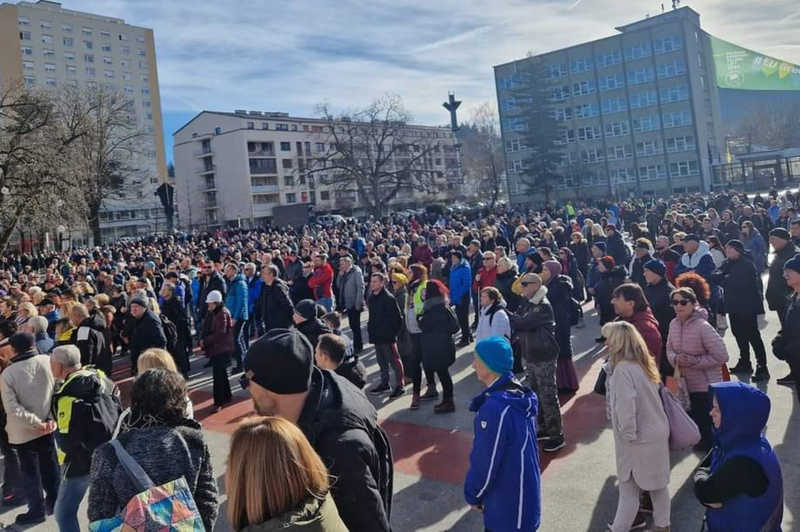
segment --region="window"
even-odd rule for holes
[[[64,52],[63,56],[65,61],[75,61],[75,54],[72,52]]]
[[[647,116],[645,117],[639,117],[633,119],[633,128],[634,132],[638,133],[658,130],[660,126],[659,123],[659,118],[656,116]]]
[[[24,76],[24,82],[26,86],[31,86],[35,85],[36,81],[34,76]]]
[[[120,46],[120,53],[127,55],[130,53],[130,48],[127,46]]]
[[[620,64],[622,60],[622,55],[619,49],[614,51],[598,54],[596,58],[596,66],[598,69],[618,64]]]
[[[605,125],[605,133],[606,137],[615,137],[627,135],[630,133],[629,123],[626,119],[626,121],[607,123]]]
[[[296,193],[287,193],[285,194],[286,202],[289,203],[296,203]]]
[[[144,108],[152,108],[152,102],[149,101],[145,101],[142,103]]]
[[[701,68],[705,68],[705,62],[702,54],[698,53],[698,66]]]
[[[41,29],[46,30],[52,29],[52,22],[43,20],[40,23],[40,25]]]
[[[552,91],[551,101],[557,102],[566,100],[570,95],[570,89],[568,85],[563,85],[558,87],[553,88]],[[530,100],[528,97],[528,103]]]
[[[251,130],[254,129],[254,122],[247,122],[247,129]]]
[[[652,67],[646,67],[642,69],[633,70],[628,72],[628,85],[634,85],[649,82],[654,80],[654,72]]]
[[[600,91],[603,92],[614,89],[624,87],[624,78],[622,74],[617,74],[615,75],[607,76],[600,79]]]
[[[112,70],[104,70],[104,77],[107,79],[114,79],[115,75],[114,71]]]
[[[252,198],[254,204],[262,204],[279,203],[279,194],[253,194]]]
[[[56,65],[52,63],[45,63],[44,66],[44,70],[47,72],[55,72],[56,70]]]
[[[104,87],[107,92],[112,92],[110,93],[116,92],[116,85],[112,83],[106,83],[104,86]]]
[[[664,79],[684,75],[686,71],[685,61],[683,59],[657,65],[658,66],[658,79]]]
[[[504,130],[509,131],[520,131],[525,130],[525,122],[524,118],[520,117],[513,117],[509,118],[505,118],[503,121]]]
[[[112,46],[109,44],[103,44],[102,47],[102,52],[105,53],[112,53]]]
[[[126,85],[127,86],[124,86],[123,90],[125,94],[133,94],[134,92],[134,88]]]
[[[139,61],[139,63],[138,64],[140,69],[147,69],[148,67],[148,63],[145,61]]]
[[[44,57],[47,58],[55,58],[55,54],[54,50],[50,49],[44,49],[42,52]]]
[[[667,38],[657,39],[654,46],[656,55],[659,55],[683,49],[683,42],[681,36],[673,36]]]
[[[122,41],[127,41],[128,39],[128,38],[127,34],[122,34],[122,33],[118,35],[119,40]]]
[[[32,61],[23,61],[23,69],[32,71],[35,70],[35,63]]]
[[[24,46],[20,48],[22,56],[23,55],[33,55],[33,48],[25,46]]]
[[[77,75],[77,68],[73,65],[66,65],[66,69],[67,75],[71,75],[72,76]]]
[[[593,58],[589,57],[585,57],[577,60],[570,61],[570,73],[575,74],[590,71],[594,68],[594,62]]]
[[[637,156],[642,157],[661,154],[663,151],[660,140],[648,140],[650,141],[636,142],[636,152]]]
[[[143,76],[140,76],[141,82],[144,84],[149,84],[149,76],[145,75],[141,75]]]
[[[146,57],[146,51],[142,49],[141,49],[137,51],[138,56],[143,58]]]
[[[122,59],[120,62],[120,66],[124,68],[129,68],[131,67],[131,63],[130,60]]]
[[[604,157],[602,153],[602,149],[595,148],[581,151],[581,161],[584,163],[589,163],[600,162],[604,161]]]
[[[130,81],[132,80],[132,76],[130,72],[123,72],[122,75],[124,81]]]
[[[216,127],[215,130],[215,135],[221,135],[222,133],[222,131],[220,127]]]
[[[85,49],[89,50],[93,49],[93,42],[89,40],[83,40],[83,45]]]
[[[291,170],[293,167],[293,160],[291,159],[282,159],[282,168],[286,170]]]
[[[660,98],[662,104],[687,100],[689,96],[688,93],[688,87],[684,84],[679,86],[664,88],[660,90]]]
[[[66,47],[73,47],[74,45],[74,39],[70,37],[63,37],[62,42],[63,46]]]
[[[315,149],[317,153],[324,153],[325,151],[325,144],[321,142],[317,142],[316,144],[315,142]]]
[[[251,186],[278,186],[278,181],[276,177],[260,176],[251,176]]]
[[[574,143],[576,140],[576,132],[572,128],[567,130],[563,130],[559,136],[559,140],[555,142],[562,145]]]
[[[635,176],[635,172],[633,168],[617,168],[611,172],[612,181],[617,183],[634,182],[636,178]]]
[[[575,106],[574,111],[575,119],[592,117],[598,116],[599,113],[598,108],[596,103],[589,103]]]
[[[668,153],[672,153],[693,150],[696,148],[694,137],[691,135],[685,135],[666,139],[666,148]]]
[[[501,109],[504,111],[512,111],[517,109],[516,101],[514,97],[508,97],[501,100]]]
[[[113,65],[113,59],[110,57],[103,57],[103,64],[106,65]]]
[[[276,130],[281,131],[289,131],[288,124],[277,124],[276,126]]]
[[[663,121],[664,123],[664,128],[669,128],[683,126],[687,126],[692,124],[692,116],[689,110],[676,112],[666,113],[665,112]]]
[[[630,144],[614,146],[607,148],[607,157],[608,161],[629,159],[633,157],[633,150]]]
[[[628,107],[627,100],[624,98],[611,98],[613,99],[602,100],[602,110],[603,114],[610,114],[627,111]]]
[[[291,150],[291,143],[289,142],[282,142],[280,143],[281,151],[286,152],[290,152]]]
[[[47,35],[43,34],[41,37],[41,42],[44,44],[53,44],[53,36],[51,35]]]
[[[651,106],[657,105],[658,101],[657,98],[656,93],[653,89],[653,91],[647,91],[634,94],[630,95],[630,109],[636,109],[645,108]]]
[[[85,36],[89,37],[92,36],[92,29],[87,27],[82,27],[81,32],[82,30],[82,35]]]
[[[572,84],[572,95],[576,96],[592,94],[596,92],[596,86],[594,80],[587,80]]]
[[[506,148],[506,152],[511,153],[519,151],[522,149],[522,143],[520,139],[513,139],[505,141]]]
[[[594,140],[600,139],[602,137],[601,130],[599,126],[592,126],[590,127],[584,127],[578,128],[577,133],[577,137],[579,141]]]
[[[101,31],[100,34],[102,39],[110,39],[111,37],[111,36],[110,32],[105,31]]]
[[[140,44],[144,44],[145,42],[145,37],[140,35],[136,37],[136,42]]]
[[[667,176],[666,169],[665,165],[660,164],[658,165],[645,165],[639,167],[639,176],[640,180],[645,181],[650,180],[665,179]]]
[[[64,33],[72,33],[73,30],[72,25],[66,24],[62,24],[61,27],[61,31]]]
[[[141,92],[143,96],[147,96],[150,95],[150,89],[148,88],[143,88],[142,87]]]
[[[508,161],[508,173],[518,173],[522,171],[525,167],[522,160],[518,160]]]
[[[267,130],[269,129],[269,125],[268,122],[261,122],[262,130]]]
[[[56,87],[57,85],[57,80],[54,78],[46,78],[45,85],[48,87]]]
[[[547,79],[555,79],[564,76],[566,76],[568,72],[566,63],[559,63],[561,64],[551,65],[546,71],[546,75]],[[510,88],[516,88],[514,87],[507,87]]]
[[[686,177],[700,174],[699,173],[699,166],[697,161],[686,161],[684,162],[670,163],[669,167],[670,177]]]
[[[30,24],[30,20],[26,17],[20,17],[19,16],[18,21],[19,26],[29,26]]]
[[[323,201],[328,201],[330,198],[330,192],[328,191],[320,191],[320,200]]]
[[[95,76],[96,74],[95,68],[91,67],[87,67],[85,70],[85,71],[86,76]]]
[[[637,60],[651,56],[651,49],[649,43],[643,43],[637,45],[626,48],[624,56],[626,61],[632,61]]]
[[[20,32],[20,39],[24,41],[26,40],[29,41],[31,40],[31,32],[27,31],[22,31],[24,32]]]

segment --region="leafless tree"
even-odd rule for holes
[[[365,108],[335,116],[327,104],[320,104],[317,108],[318,115],[326,121],[322,135],[327,149],[324,153],[314,154],[314,158],[309,161],[306,171],[309,176],[319,176],[319,185],[332,185],[334,191],[356,191],[361,201],[372,215],[381,217],[385,208],[402,191],[424,191],[432,194],[436,192],[438,176],[431,159],[434,155],[443,153],[440,141],[415,137],[410,127],[411,115],[405,108],[399,96],[387,94],[378,98]]]
[[[775,107],[764,105],[753,108],[739,123],[734,134],[745,147],[747,153],[751,153],[755,147],[760,145],[773,149],[786,149],[797,145],[800,141],[800,104]]]
[[[475,193],[481,197],[490,196],[492,209],[505,190],[504,160],[502,140],[499,131],[498,113],[495,106],[486,101],[474,110],[470,121],[462,130],[468,129],[468,134],[462,136],[464,148],[462,152],[463,170]]]

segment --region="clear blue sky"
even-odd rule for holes
[[[324,101],[339,109],[362,107],[385,91],[401,95],[418,124],[447,124],[448,116],[441,104],[452,89],[463,102],[460,119],[469,119],[470,110],[483,102],[495,100],[492,66],[525,56],[528,51],[543,52],[614,34],[614,27],[661,12],[661,0],[385,0],[293,0],[282,2],[257,0],[62,0],[64,8],[124,18],[130,24],[154,28],[155,34],[168,160],[172,160],[171,134],[201,110],[231,111],[237,109],[284,111],[299,116],[310,116],[316,104]],[[800,3],[796,0],[766,0],[755,2],[723,0],[683,1],[700,13],[703,26],[718,37],[800,64]]]

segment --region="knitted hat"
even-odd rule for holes
[[[548,270],[550,275],[550,279],[554,279],[560,275],[562,271],[562,267],[560,263],[554,260],[549,260],[544,262],[542,266]]]
[[[745,250],[744,245],[740,240],[734,239],[727,242],[726,247],[730,247],[736,250],[741,254],[745,254]]]
[[[513,367],[513,354],[510,344],[507,339],[501,336],[493,336],[480,341],[475,347],[475,354],[492,372],[502,375],[512,372]]]
[[[147,309],[149,303],[147,297],[142,293],[138,293],[129,301],[129,305],[133,305],[135,304]]]
[[[615,262],[612,256],[605,256],[600,259],[600,262],[604,265],[606,269],[610,271],[611,270],[615,267]]]
[[[10,337],[8,342],[16,354],[26,353],[35,347],[35,337],[32,333],[24,332],[19,332],[14,334]]]
[[[800,274],[800,254],[790,259],[786,262],[784,266],[784,270],[790,270]]]
[[[316,303],[310,299],[306,299],[299,302],[295,307],[295,313],[307,320],[313,319],[316,315]]]
[[[781,239],[789,241],[791,240],[790,234],[786,229],[781,227],[778,227],[773,229],[769,232],[769,236],[774,236]]]
[[[607,249],[607,246],[605,242],[600,241],[593,243],[593,246],[598,248],[601,252],[606,253]]]
[[[314,351],[308,339],[296,329],[273,329],[250,346],[244,362],[244,368],[249,379],[256,384],[274,393],[283,395],[303,393],[310,389],[314,362]]]
[[[214,291],[209,292],[206,298],[206,303],[222,303],[223,298],[221,292],[217,290],[212,290]]]
[[[652,259],[644,264],[644,268],[662,277],[666,276],[666,266],[664,262],[658,259]]]

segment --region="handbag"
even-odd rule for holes
[[[603,366],[601,369],[594,386],[594,392],[605,397],[607,389],[606,391],[607,374]]]
[[[700,441],[701,437],[699,429],[683,407],[671,392],[666,386],[660,385],[659,392],[665,413],[668,420],[670,432],[669,437],[669,447],[671,451],[679,451],[690,448],[695,445]]]
[[[156,530],[167,530],[175,532],[203,532],[205,528],[185,477],[156,486],[147,474],[126,450],[117,439],[112,439],[110,442],[120,463],[128,477],[138,492],[115,517],[90,522],[89,529],[93,532],[148,532]]]
[[[667,376],[666,385],[674,398],[687,412],[690,409],[691,405],[690,397],[685,379],[681,373],[680,367],[676,363],[673,376]]]

